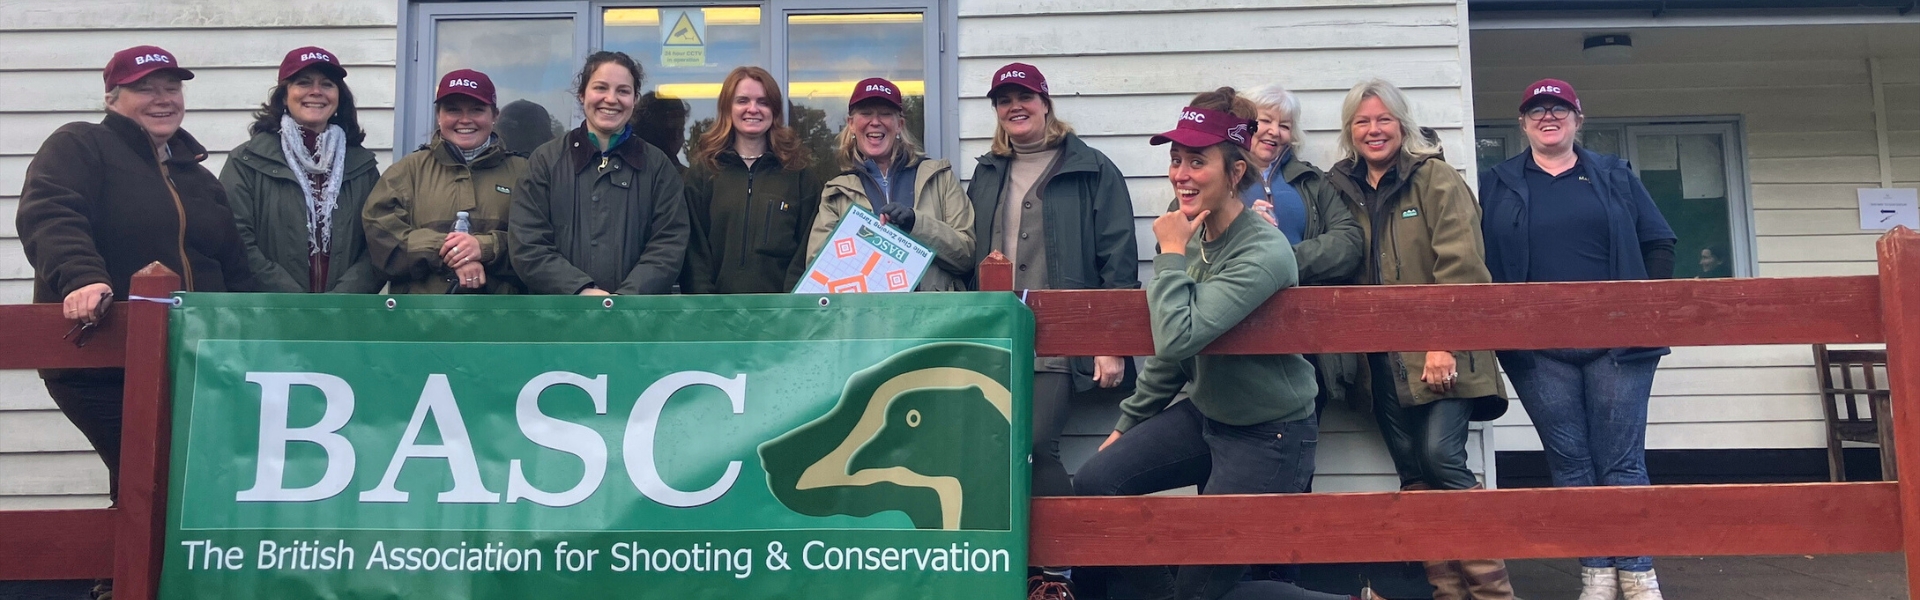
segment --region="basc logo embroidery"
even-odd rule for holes
[[[1183,111],[1181,117],[1181,121],[1190,121],[1196,123],[1204,123],[1205,115],[1196,111]]]
[[[463,78],[455,78],[448,82],[448,86],[459,87],[463,87],[478,90],[480,87],[477,81]]]
[[[171,65],[172,61],[169,56],[162,54],[147,54],[135,58],[135,65],[142,65],[153,62],[167,63]]]
[[[1245,123],[1241,123],[1234,126],[1227,131],[1227,137],[1232,140],[1240,143],[1244,145],[1248,142],[1247,136],[1249,129],[1249,125]]]
[[[1549,93],[1558,94],[1563,93],[1563,89],[1558,86],[1547,85],[1539,87],[1533,90],[1533,94],[1538,94]]]
[[[299,60],[306,61],[317,60],[332,63],[337,61],[331,56],[327,54],[319,52],[308,52],[301,55]]]
[[[837,404],[826,414],[758,447],[770,488],[782,504],[799,513],[814,516],[844,515],[862,517],[889,511],[905,512],[916,529],[967,530],[1008,530],[1011,525],[1010,466],[1013,399],[1010,389],[1011,353],[1006,349],[969,342],[938,342],[906,349],[848,378]]]
[[[889,94],[894,94],[893,90],[883,85],[877,84],[869,84],[864,91],[871,92],[879,92]]]

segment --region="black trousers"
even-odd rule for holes
[[[1421,483],[1438,490],[1470,489],[1479,483],[1467,464],[1468,423],[1476,400],[1465,398],[1448,398],[1416,406],[1403,406],[1399,398],[1405,379],[1399,376],[1399,366],[1391,354],[1377,353],[1368,355],[1374,399],[1375,416],[1403,487]]]
[[[41,375],[48,391],[57,406],[88,440],[107,467],[110,480],[110,499],[117,501],[121,443],[124,384],[124,369],[87,369],[83,370],[42,370]]]
[[[1037,497],[1073,495],[1073,485],[1060,457],[1060,438],[1069,419],[1073,387],[1072,375],[1064,373],[1036,372],[1034,378],[1032,436],[1033,446],[1031,450],[1032,470],[1032,482],[1031,495]]]

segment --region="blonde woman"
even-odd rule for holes
[[[857,83],[849,104],[849,117],[840,134],[838,155],[844,172],[826,183],[808,244],[808,261],[817,256],[845,214],[855,205],[872,211],[935,252],[935,260],[916,288],[922,291],[964,291],[973,274],[975,245],[973,208],[962,192],[949,161],[927,158],[906,128],[902,96],[897,86],[883,78],[868,78]]]
[[[1439,148],[1421,134],[1402,92],[1389,83],[1375,78],[1352,87],[1343,104],[1342,159],[1333,166],[1330,182],[1354,203],[1369,249],[1358,282],[1384,285],[1491,282],[1481,239],[1479,203],[1460,175],[1439,156]],[[1435,350],[1370,354],[1367,361],[1371,375],[1375,415],[1404,489],[1470,489],[1480,485],[1465,461],[1468,421],[1489,420],[1504,412],[1506,404],[1493,353]],[[1507,600],[1514,596],[1502,560],[1468,560],[1427,563],[1427,574],[1439,597]]]

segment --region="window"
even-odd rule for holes
[[[1621,156],[1629,161],[1678,237],[1675,250],[1675,278],[1702,278],[1750,276],[1754,273],[1750,221],[1751,208],[1746,199],[1746,180],[1736,121],[1659,122],[1589,119],[1579,133],[1580,145],[1596,152]],[[1526,137],[1515,122],[1481,123],[1476,129],[1477,164],[1484,171],[1527,149]]]
[[[574,77],[587,54],[599,49],[627,52],[644,68],[643,97],[636,109],[636,131],[683,161],[688,143],[713,123],[720,85],[734,66],[764,66],[786,87],[788,123],[800,133],[823,170],[838,171],[832,155],[854,82],[869,77],[885,77],[899,84],[905,94],[909,129],[934,157],[957,153],[957,123],[948,116],[957,110],[956,60],[944,43],[956,18],[954,0],[738,0],[674,5],[626,1],[426,2],[410,4],[402,47],[411,49],[402,65],[395,148],[412,148],[427,139],[433,126],[431,96],[439,75],[459,67],[481,70],[494,79],[503,111],[500,133],[509,146],[523,151],[578,125],[583,116],[571,92]],[[532,124],[541,114],[549,119],[544,128]]]

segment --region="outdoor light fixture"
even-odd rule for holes
[[[1584,39],[1583,55],[1588,62],[1600,64],[1617,64],[1629,62],[1632,56],[1632,41],[1629,35],[1623,34],[1592,35]]]

